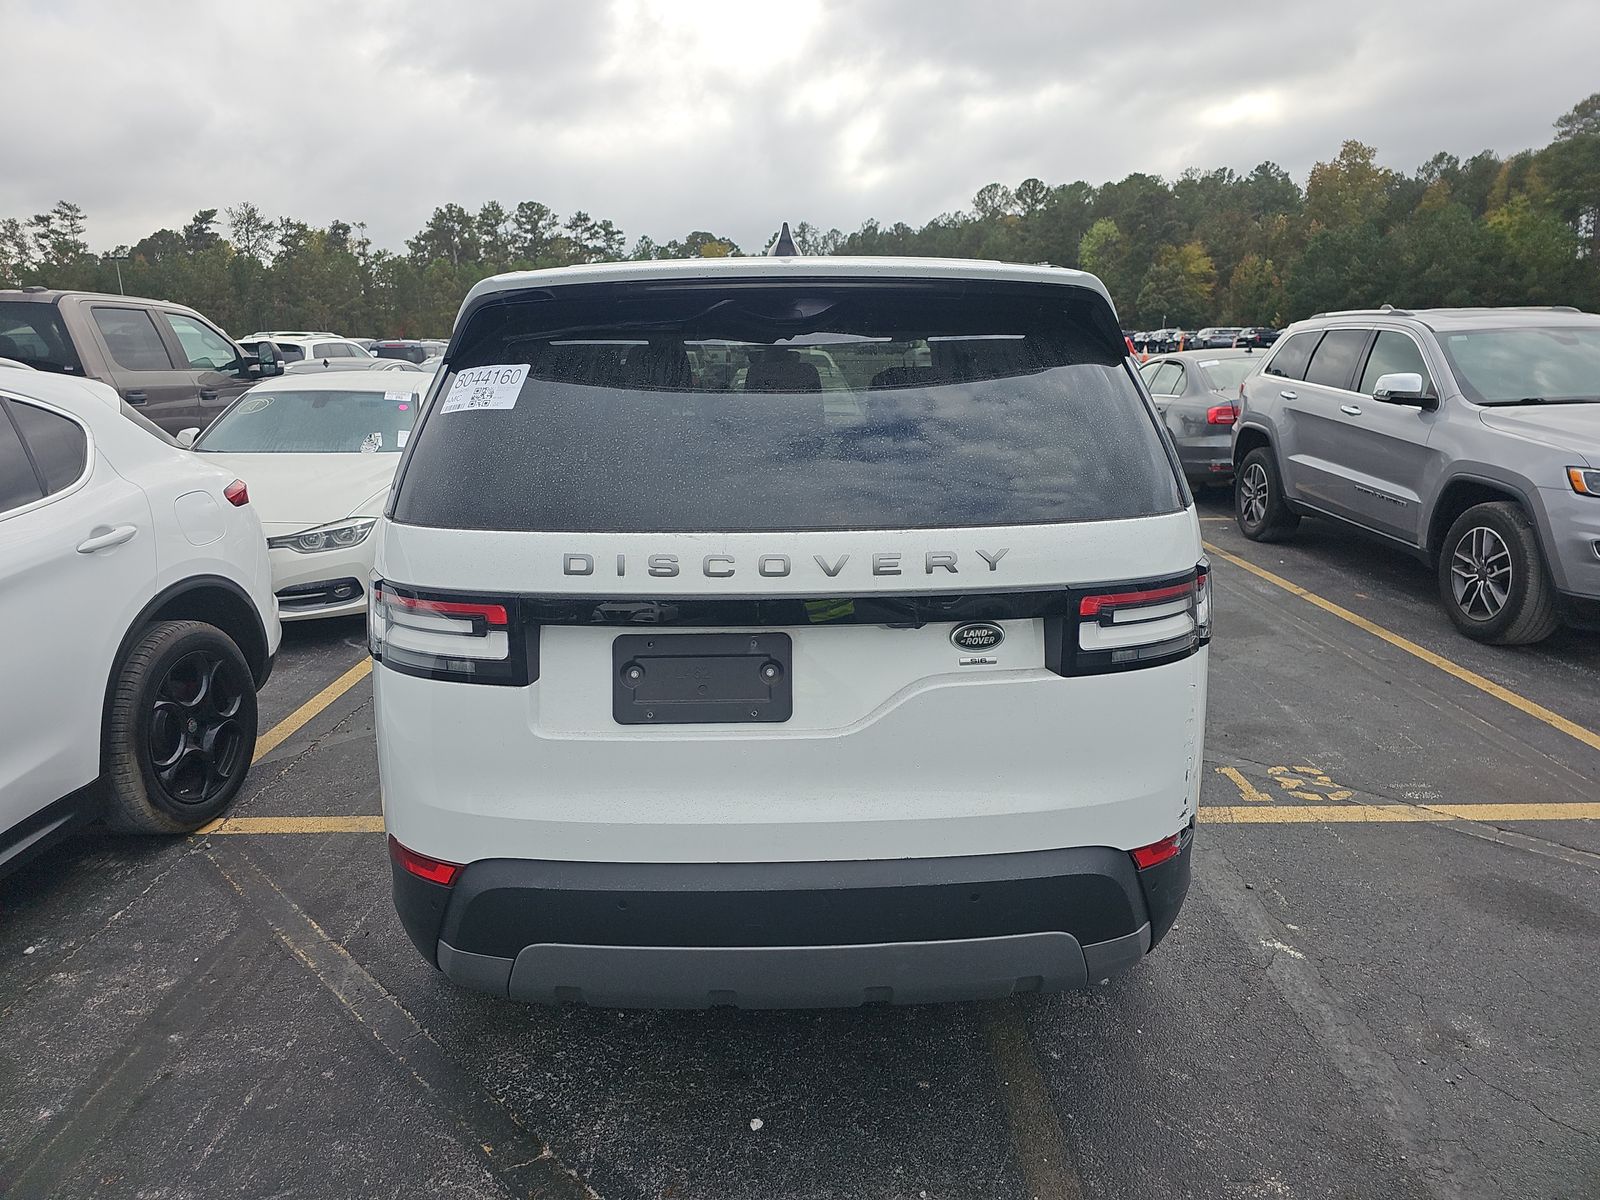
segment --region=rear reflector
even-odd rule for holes
[[[1154,843],[1134,849],[1130,853],[1137,868],[1142,870],[1158,865],[1175,857],[1181,851],[1181,831]],[[391,845],[397,844],[391,837]]]
[[[391,860],[412,875],[432,883],[451,886],[462,869],[460,865],[424,856],[403,845],[391,834],[388,838],[388,846]]]
[[[241,507],[249,504],[249,498],[247,486],[243,481],[236,479],[224,488],[224,496],[234,507]]]

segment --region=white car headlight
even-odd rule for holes
[[[270,549],[288,549],[301,553],[314,553],[352,547],[364,541],[376,523],[376,518],[342,521],[293,534],[269,538],[267,544]]]

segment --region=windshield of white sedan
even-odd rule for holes
[[[398,387],[383,392],[330,390],[250,392],[206,430],[194,447],[199,451],[241,453],[396,453],[405,446],[416,415],[419,398],[414,391]]]
[[[1074,289],[970,284],[745,283],[723,287],[658,284],[577,291],[484,306],[464,327],[397,494],[395,515],[401,522],[455,528],[557,531],[732,531],[948,527],[1112,519],[1175,511],[1183,506],[1171,466],[1124,361],[1125,347],[1104,299]]]
[[[1600,327],[1550,327],[1450,332],[1439,335],[1441,345],[1467,398],[1479,404],[1552,403],[1600,400]]]

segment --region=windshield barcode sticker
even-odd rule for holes
[[[477,410],[510,409],[514,407],[529,370],[528,364],[508,364],[476,367],[461,371],[455,377],[441,409],[445,414],[465,410]]]

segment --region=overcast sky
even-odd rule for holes
[[[1376,4],[1316,2],[1099,4],[938,0],[698,0],[499,4],[484,0],[224,4],[145,1],[0,0],[0,57],[7,99],[0,125],[0,215],[25,217],[67,197],[86,208],[96,251],[246,200],[314,224],[365,220],[376,244],[399,249],[438,204],[538,199],[565,215],[578,207],[660,242],[705,228],[756,249],[782,218],[853,230],[867,217],[920,224],[943,211],[966,207],[988,181],[1106,182],[1139,170],[1172,177],[1189,167],[1247,169],[1270,158],[1299,178],[1349,137],[1375,144],[1385,165],[1410,170],[1439,150],[1512,152],[1549,141],[1552,120],[1600,85],[1600,4],[1593,0],[1462,0]]]

